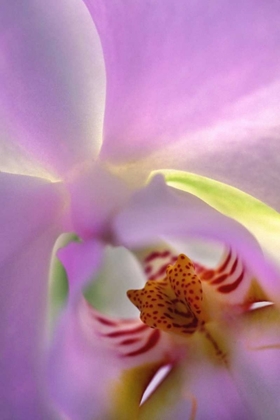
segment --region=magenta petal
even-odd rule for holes
[[[105,76],[103,58],[98,35],[83,2],[76,0],[51,0],[46,2],[3,0],[0,7],[1,49],[1,72],[0,77],[1,107],[1,153],[12,148],[8,142],[13,142],[13,157],[17,164],[20,156],[31,157],[56,176],[62,176],[76,164],[96,156],[101,144],[101,137],[105,89]]]
[[[42,347],[45,329],[45,316],[48,274],[52,248],[56,238],[60,231],[58,220],[62,202],[58,184],[49,183],[35,178],[1,174],[0,179],[0,196],[3,204],[0,208],[1,232],[0,240],[1,266],[1,292],[0,313],[1,327],[0,350],[1,356],[0,415],[1,419],[37,419],[48,420],[53,418],[46,392],[43,376],[43,351]]]
[[[124,160],[137,158],[169,143],[174,143],[189,133],[208,126],[215,122],[232,118],[238,114],[239,102],[252,98],[258,92],[265,94],[267,87],[279,80],[280,63],[279,58],[279,18],[280,6],[278,1],[270,2],[269,6],[262,0],[253,2],[246,0],[214,2],[196,1],[175,1],[170,0],[152,1],[135,0],[131,1],[120,0],[104,4],[104,1],[85,0],[99,32],[104,52],[107,76],[107,89],[104,144],[103,155],[113,160]],[[251,109],[266,102],[265,110],[269,116],[266,128],[270,127],[279,112],[279,105],[270,113],[271,106],[275,106],[277,97],[272,89],[271,101],[258,97],[258,103],[250,104]],[[185,154],[189,153],[188,148],[193,147],[200,150],[201,143],[199,138],[194,141],[190,139],[185,140]],[[246,111],[246,103],[243,102],[242,109]],[[253,118],[248,115],[245,120]]]

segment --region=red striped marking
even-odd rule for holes
[[[150,335],[145,345],[140,348],[137,350],[124,354],[123,357],[128,357],[137,356],[150,350],[157,344],[160,338],[160,331],[158,330],[154,330]]]
[[[222,265],[217,269],[217,272],[220,273],[224,271],[227,267],[228,264],[230,260],[232,255],[232,251],[230,250],[229,249],[229,253],[226,259]]]
[[[242,281],[244,277],[244,269],[243,269],[240,275],[237,279],[237,280],[232,283],[225,285],[219,287],[218,290],[219,292],[224,293],[229,293],[236,289]]]
[[[144,271],[145,271],[146,276],[147,275],[152,271],[152,267],[151,266],[147,266]]]
[[[128,345],[133,344],[140,341],[140,338],[130,338],[132,339],[127,339],[120,342],[119,345]]]
[[[211,285],[216,285],[220,284],[226,280],[228,278],[229,274],[222,274],[222,275],[218,277],[211,281]]]
[[[205,271],[200,274],[198,273],[201,280],[210,280],[214,277],[215,273],[215,271],[213,270],[207,270]]]
[[[105,334],[102,335],[105,337],[109,337],[111,338],[124,336],[132,334],[136,334],[150,328],[146,325],[144,324],[142,325],[140,325],[140,326],[133,329],[125,330],[120,330]]]
[[[234,272],[237,266],[238,261],[238,257],[237,256],[233,264],[229,273],[229,275],[232,275]]]
[[[148,280],[156,280],[164,278],[166,273],[166,268],[177,260],[177,256],[173,255],[170,250],[163,250],[165,251],[154,252],[150,253],[143,261],[144,271]]]
[[[117,325],[117,323],[108,319],[100,317],[101,316],[94,316],[96,320],[100,322],[101,324],[109,326],[113,326],[113,327]]]
[[[140,355],[148,351],[154,347],[160,339],[161,335],[160,331],[151,329],[150,327],[144,324],[139,319],[117,319],[116,321],[101,314],[93,308],[92,308],[90,304],[84,301],[84,307],[87,311],[83,314],[87,316],[90,321],[88,325],[90,329],[88,333],[93,333],[103,342],[104,346],[112,349],[118,357],[131,357]]]
[[[165,258],[169,256],[170,255],[170,251],[166,250],[167,251],[159,252],[154,252],[150,254],[145,258],[144,262],[147,263],[148,263],[154,260],[155,259],[160,257],[161,258]]]

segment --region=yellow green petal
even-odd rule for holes
[[[277,261],[279,261],[280,243],[280,214],[275,210],[259,200],[248,194],[236,188],[212,179],[183,171],[167,170],[152,171],[151,177],[157,173],[161,173],[165,178],[168,185],[195,195],[219,211],[243,224],[246,228],[252,232],[257,239],[264,250]]]

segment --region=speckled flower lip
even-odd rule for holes
[[[186,256],[181,254],[174,265],[169,265],[166,270],[166,277],[162,280],[149,280],[143,289],[139,290],[131,290],[126,293],[132,302],[140,311],[140,317],[143,322],[152,328],[157,328],[165,331],[183,335],[193,333],[198,327],[203,325],[205,321],[205,313],[203,307],[203,295],[201,281],[196,273],[192,261]]]

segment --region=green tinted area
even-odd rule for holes
[[[238,189],[214,180],[188,172],[169,170],[161,170],[152,172],[151,176],[160,173],[164,176],[168,185],[195,195],[222,213],[236,220],[246,227],[256,238],[265,252],[271,257],[279,261],[280,249],[280,214],[272,208],[250,195],[245,193]]]
[[[54,247],[53,252],[50,271],[49,278],[48,305],[48,318],[52,326],[54,320],[55,320],[61,309],[65,306],[68,294],[68,281],[66,272],[62,264],[56,256],[57,249],[64,247],[71,242],[75,241],[79,241],[78,235],[71,233],[68,234],[64,234],[59,237]]]

